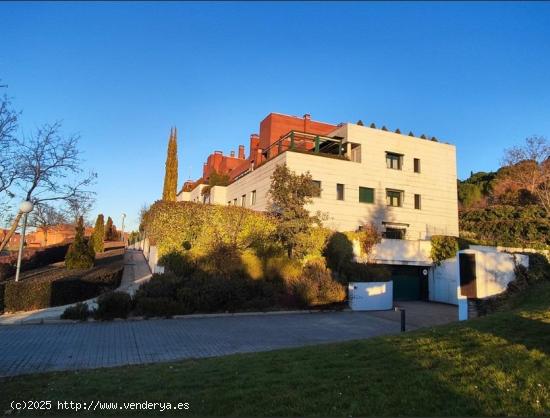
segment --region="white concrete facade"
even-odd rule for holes
[[[344,124],[327,136],[341,137],[346,156],[354,161],[333,158],[311,153],[286,151],[239,178],[226,187],[215,186],[206,200],[200,198],[203,185],[197,186],[193,191],[180,193],[177,200],[182,200],[221,204],[234,204],[261,211],[267,210],[268,204],[267,195],[271,182],[270,178],[277,165],[284,164],[297,173],[310,172],[314,180],[321,182],[321,196],[315,198],[309,208],[313,212],[321,212],[326,218],[323,225],[339,231],[353,231],[365,223],[374,222],[381,232],[392,228],[406,231],[404,238],[408,240],[426,240],[435,234],[458,236],[458,215],[456,157],[456,148],[452,145],[408,136],[352,124]],[[359,187],[373,189],[373,203],[359,202]],[[386,153],[400,156],[400,169],[387,168]],[[397,192],[400,197],[398,206],[388,206],[387,190]],[[343,200],[338,200],[337,187],[343,188]],[[419,160],[416,165],[420,172],[415,172],[415,159]],[[351,144],[355,147],[352,153]]]

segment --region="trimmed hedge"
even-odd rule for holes
[[[4,309],[10,312],[31,310],[64,305],[89,299],[119,286],[122,276],[124,265],[120,262],[95,268],[90,271],[78,271],[67,273],[66,269],[60,271],[61,277],[32,278],[18,282],[11,281],[4,284]]]
[[[128,293],[120,291],[116,291],[103,294],[98,298],[98,308],[95,310],[94,315],[96,319],[107,320],[111,320],[117,318],[127,318],[132,308],[132,299]]]

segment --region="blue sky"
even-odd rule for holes
[[[200,176],[203,161],[214,148],[229,152],[241,143],[248,146],[249,135],[259,130],[259,123],[270,111],[298,115],[310,113],[313,119],[336,123],[362,121],[436,136],[457,146],[459,177],[464,179],[472,171],[497,169],[502,150],[533,134],[550,136],[550,3],[421,3],[311,2],[167,3],[18,3],[0,2],[0,75],[22,116],[22,130],[27,133],[44,122],[63,120],[65,132],[80,134],[87,167],[98,172],[96,213],[111,215],[118,224],[122,211],[127,213],[131,226],[135,226],[140,205],[154,202],[161,194],[167,138],[172,125],[178,126],[180,181]]]

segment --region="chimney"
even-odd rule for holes
[[[235,157],[235,152],[233,149],[230,153],[230,157]]]
[[[304,129],[303,127],[304,132],[307,132],[308,130],[307,128],[309,123],[311,119],[311,115],[306,113],[303,117],[304,121]]]
[[[244,145],[239,145],[238,152],[238,158],[241,159],[245,159],[245,149]]]

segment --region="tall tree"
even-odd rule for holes
[[[17,143],[15,135],[18,125],[18,114],[11,106],[10,98],[5,94],[0,97],[0,221],[2,225],[6,219],[4,219],[10,208],[9,201],[15,196],[10,189],[17,177],[18,172],[17,167],[17,158],[16,147]]]
[[[90,223],[88,215],[92,208],[94,204],[95,200],[92,196],[81,196],[78,198],[72,198],[67,200],[64,210],[67,220],[76,225],[80,217],[83,217],[85,226]]]
[[[550,144],[546,138],[541,136],[527,137],[524,144],[507,149],[504,154],[503,163],[506,167],[499,179],[502,187],[495,186],[496,191],[502,190],[502,195],[511,190],[526,191],[535,197],[540,205],[550,214]]]
[[[65,259],[65,265],[67,269],[83,269],[93,267],[95,255],[93,248],[91,246],[87,245],[84,236],[84,225],[83,218],[80,217],[76,226],[76,234],[74,240],[69,247]]]
[[[174,127],[171,131],[168,146],[165,168],[165,174],[162,200],[167,201],[176,201],[177,186],[178,178],[177,142],[177,131]]]
[[[276,236],[286,249],[289,257],[291,257],[294,248],[298,241],[298,234],[309,231],[308,230],[312,224],[319,221],[318,216],[311,216],[305,205],[312,202],[312,197],[319,194],[318,186],[313,181],[310,172],[299,175],[289,170],[286,165],[278,165],[271,176],[271,185],[268,194],[270,212],[278,218]]]
[[[99,253],[104,251],[104,239],[105,231],[104,218],[103,214],[99,214],[96,220],[95,226],[92,234],[90,238],[89,245],[94,249],[95,253]]]
[[[48,238],[48,232],[55,226],[66,222],[66,219],[63,213],[56,208],[46,203],[42,203],[37,205],[31,213],[30,221],[30,225],[35,227],[43,232],[44,236],[44,246],[47,246]]]

